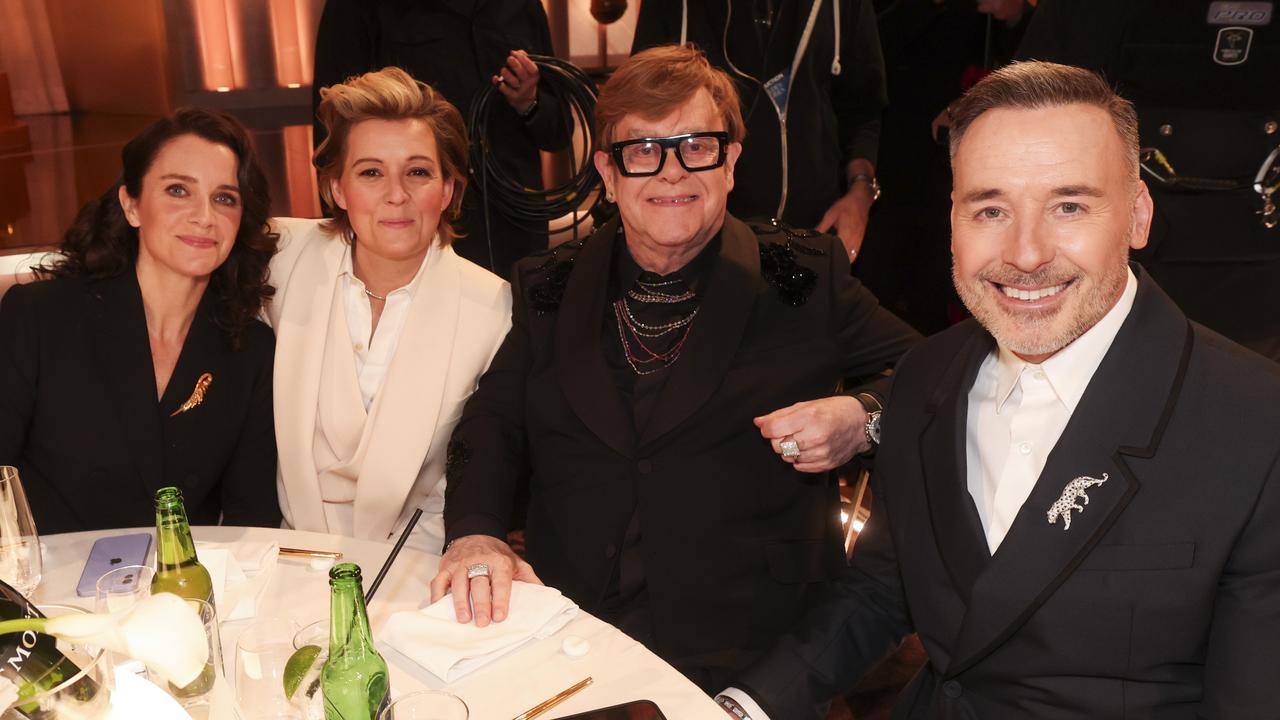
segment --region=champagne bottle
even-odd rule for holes
[[[353,563],[340,563],[330,570],[331,602],[330,644],[328,657],[321,672],[321,685],[324,698],[326,720],[375,720],[389,702],[389,685],[386,662],[375,649],[363,596],[361,569]]]
[[[207,569],[199,563],[186,514],[181,491],[175,487],[166,487],[157,491],[155,496],[157,548],[156,553],[156,570],[151,586],[151,593],[170,592],[182,597],[214,603],[212,581]]]
[[[101,686],[87,675],[78,680],[54,703],[34,703],[29,699],[62,683],[80,672],[81,668],[59,650],[55,638],[32,631],[0,635],[0,675],[14,683],[18,689],[19,699],[10,710],[20,717],[32,720],[51,720],[59,716],[59,708],[54,705],[88,708],[104,703],[106,696],[99,698]],[[27,599],[7,583],[0,581],[0,620],[44,617]]]

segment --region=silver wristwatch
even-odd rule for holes
[[[868,413],[864,431],[866,439],[873,447],[877,447],[880,443],[880,428],[881,410],[876,410]]]

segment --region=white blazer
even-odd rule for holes
[[[385,541],[396,536],[416,507],[425,509],[419,528],[438,546],[423,548],[436,553],[443,534],[444,475],[447,445],[465,404],[511,326],[511,289],[505,281],[444,247],[430,253],[373,415],[370,443],[357,484],[353,512],[354,536]],[[286,527],[326,533],[327,528],[313,452],[321,374],[331,313],[344,311],[341,302],[334,302],[344,248],[342,239],[321,231],[318,219],[273,218],[270,225],[279,235],[278,251],[270,265],[270,281],[277,291],[265,310],[276,335],[274,405],[278,452],[278,492]]]

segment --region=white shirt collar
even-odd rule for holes
[[[1043,371],[1058,398],[1070,412],[1074,411],[1085,390],[1132,308],[1136,296],[1137,280],[1131,269],[1127,269],[1127,281],[1119,300],[1096,324],[1071,343],[1037,366],[1023,360],[1006,348],[999,346],[996,373],[996,390],[997,412],[1001,411],[1018,382],[1020,375],[1029,368],[1036,368]]]
[[[433,240],[416,273],[409,283],[388,293],[387,297],[396,294],[407,294],[410,299],[414,297],[428,262],[434,254],[439,252],[439,236],[437,235]],[[364,282],[354,275],[352,245],[344,242],[345,246],[339,269],[339,277],[345,277],[350,284],[363,292],[367,289]]]

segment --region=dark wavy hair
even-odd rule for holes
[[[121,176],[110,189],[83,207],[64,236],[60,250],[63,256],[38,269],[40,277],[63,277],[94,281],[116,276],[134,268],[139,252],[138,231],[128,223],[118,197],[122,185],[131,197],[140,197],[143,179],[163,146],[181,136],[192,135],[229,148],[236,156],[242,215],[235,241],[227,258],[212,274],[206,293],[212,293],[214,322],[235,347],[239,347],[242,334],[261,311],[265,301],[274,294],[274,288],[268,284],[269,262],[276,250],[278,236],[267,227],[270,205],[268,184],[254,152],[252,141],[243,126],[229,115],[199,108],[181,108],[170,116],[155,121],[123,147]]]

